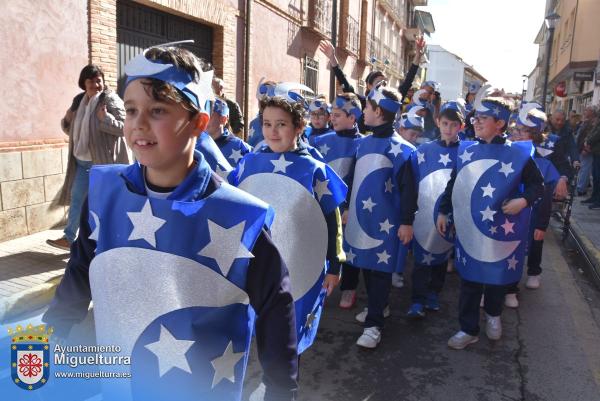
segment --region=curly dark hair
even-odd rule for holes
[[[106,89],[106,85],[103,71],[100,66],[93,64],[89,64],[84,67],[81,71],[78,81],[78,85],[82,90],[86,91],[85,82],[88,79],[93,79],[99,75],[102,79],[104,87]]]
[[[293,126],[297,128],[305,127],[306,123],[304,117],[306,113],[303,102],[292,102],[280,96],[275,96],[273,97],[264,97],[260,102],[259,118],[262,125],[263,119],[263,112],[268,107],[273,107],[278,108],[291,115]]]

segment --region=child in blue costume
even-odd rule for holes
[[[207,125],[206,131],[216,143],[222,153],[227,159],[231,165],[235,167],[241,158],[253,149],[241,139],[230,132],[226,127],[229,115],[229,109],[226,102],[222,99],[216,98],[213,104],[211,116]]]
[[[462,278],[459,305],[459,316],[460,330],[448,340],[448,347],[455,349],[462,349],[478,340],[481,297],[484,293],[484,308],[486,315],[486,335],[491,340],[499,340],[502,334],[501,315],[507,285],[516,281],[521,275],[527,244],[530,208],[543,195],[543,179],[533,159],[533,147],[531,143],[521,142],[511,143],[504,134],[510,114],[510,105],[502,98],[489,97],[476,102],[473,123],[478,142],[461,141],[458,151],[458,159],[441,201],[437,223],[438,231],[443,235],[447,234],[448,214],[452,213],[456,235],[455,265]]]
[[[290,272],[290,278],[297,316],[296,323],[299,354],[307,349],[315,339],[325,297],[338,284],[340,263],[344,261],[344,254],[341,247],[341,218],[338,206],[345,200],[347,187],[329,166],[312,158],[304,147],[299,146],[298,139],[304,127],[304,107],[302,103],[277,96],[264,98],[261,102],[260,112],[266,144],[260,151],[247,154],[230,175],[230,181],[240,188],[270,203],[276,211],[276,218],[272,228],[273,238],[281,251]]]
[[[535,204],[532,209],[531,216],[527,265],[527,279],[525,285],[527,289],[538,289],[540,284],[542,253],[544,236],[549,224],[551,214],[554,189],[560,178],[560,174],[551,161],[542,155],[548,150],[542,145],[548,141],[543,132],[547,118],[545,113],[535,104],[527,104],[522,105],[512,137],[512,141],[532,141],[536,148],[534,159],[544,179],[544,193],[541,201]],[[518,281],[508,287],[504,305],[512,308],[518,307],[519,303],[517,298],[518,288]]]
[[[381,340],[381,330],[384,325],[384,317],[389,316],[388,299],[391,287],[391,277],[397,266],[397,261],[401,247],[406,247],[412,239],[412,225],[415,211],[412,207],[416,202],[416,188],[409,160],[414,147],[394,132],[393,123],[401,105],[397,92],[388,89],[374,88],[368,96],[364,113],[365,124],[370,128],[372,134],[360,139],[357,152],[349,209],[345,214],[346,227],[344,240],[347,253],[347,263],[363,270],[368,298],[368,307],[356,316],[357,320],[364,321],[364,331],[357,341],[357,345],[368,348],[375,348]]]
[[[456,163],[459,142],[458,135],[464,124],[464,110],[459,102],[447,102],[442,106],[438,123],[441,135],[437,140],[423,144],[412,154],[411,160],[416,181],[418,185],[418,209],[413,226],[414,236],[413,244],[414,264],[412,275],[412,285],[411,306],[406,316],[413,318],[421,318],[425,316],[425,309],[436,311],[440,309],[438,294],[443,288],[448,261],[453,248],[453,239],[447,234],[443,237],[436,231],[436,221],[440,197],[443,193],[450,178],[451,172]]]
[[[400,136],[408,142],[415,146],[418,146],[419,139],[423,133],[424,127],[424,118],[419,113],[425,109],[421,106],[412,104],[407,108],[409,109],[407,113],[401,115],[399,119],[396,120],[394,127]]]
[[[354,93],[343,93],[337,95],[331,111],[331,123],[335,131],[314,138],[313,144],[323,156],[324,161],[343,179],[349,189],[349,195],[352,182],[353,170],[358,144],[363,135],[359,132],[357,121],[362,115],[360,99]],[[340,308],[349,309],[353,307],[356,301],[356,290],[359,278],[360,270],[346,263],[342,263],[342,275],[340,287],[341,291]],[[340,209],[343,213],[348,207],[348,203],[344,202]]]
[[[316,138],[322,135],[333,132],[330,122],[331,105],[327,103],[326,99],[324,95],[320,95],[310,102],[308,106],[308,110],[310,119],[310,124],[305,130],[303,134],[308,140],[309,144],[314,147],[314,142]]]
[[[196,137],[205,128],[208,116],[203,108],[210,90],[212,72],[203,72],[200,61],[189,50],[173,47],[152,47],[126,65],[127,83],[124,97],[126,112],[124,134],[138,162],[130,166],[100,166],[92,168],[89,196],[84,205],[79,236],[72,247],[71,258],[53,301],[43,318],[62,337],[66,337],[72,326],[84,319],[93,299],[97,343],[120,346],[123,354],[131,357],[131,380],[121,379],[103,382],[103,398],[111,400],[171,400],[175,399],[240,400],[252,333],[256,329],[259,359],[263,365],[267,399],[293,399],[296,391],[297,360],[294,309],[286,267],[268,232],[274,213],[267,204],[223,182],[209,167],[201,153],[194,150]]]

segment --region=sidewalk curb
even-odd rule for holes
[[[62,278],[62,274],[45,282],[12,295],[0,301],[0,322],[10,320],[24,313],[41,308],[49,304],[54,296],[56,289]]]
[[[591,263],[591,267],[594,271],[595,277],[600,277],[600,250],[596,248],[586,235],[583,229],[579,225],[576,219],[571,216],[571,232]]]

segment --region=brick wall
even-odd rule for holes
[[[88,14],[89,28],[88,42],[89,54],[89,58],[91,62],[98,65],[103,69],[105,76],[105,80],[109,87],[116,91],[117,83],[117,69],[118,65],[117,52],[117,32],[116,9],[116,0],[89,0]]]

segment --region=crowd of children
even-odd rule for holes
[[[176,45],[150,47],[127,64],[125,137],[137,160],[130,166],[96,166],[90,172],[90,191],[83,208],[79,235],[72,247],[69,265],[44,320],[55,327],[57,337],[66,339],[72,326],[84,319],[93,299],[98,342],[119,346],[133,357],[131,386],[106,386],[105,391],[122,399],[185,399],[192,393],[204,399],[239,399],[253,332],[266,384],[265,400],[292,399],[297,390],[299,355],[315,341],[325,299],[341,281],[340,308],[353,308],[361,273],[369,302],[355,318],[364,325],[355,343],[362,348],[376,348],[382,339],[392,285],[401,286],[404,269],[412,253],[410,318],[419,319],[440,308],[439,300],[449,263],[453,262],[461,278],[458,318],[459,331],[448,340],[448,346],[459,350],[479,340],[480,304],[485,313],[487,338],[498,341],[502,334],[502,305],[517,307],[516,291],[527,258],[527,289],[540,287],[542,247],[555,186],[561,177],[549,156],[569,165],[567,155],[554,152],[544,131],[546,115],[536,103],[521,104],[510,138],[506,134],[513,106],[487,86],[470,88],[466,99],[440,103],[436,82],[426,81],[418,89],[412,85],[426,43],[419,38],[414,63],[398,92],[386,86],[386,76],[378,70],[368,75],[366,96],[356,95],[338,66],[333,46],[325,41],[321,46],[344,89],[330,105],[324,95],[306,98],[306,86],[271,81],[261,82],[257,91],[260,112],[251,125],[251,146],[228,130],[228,104],[211,92],[212,75],[192,53]]]

